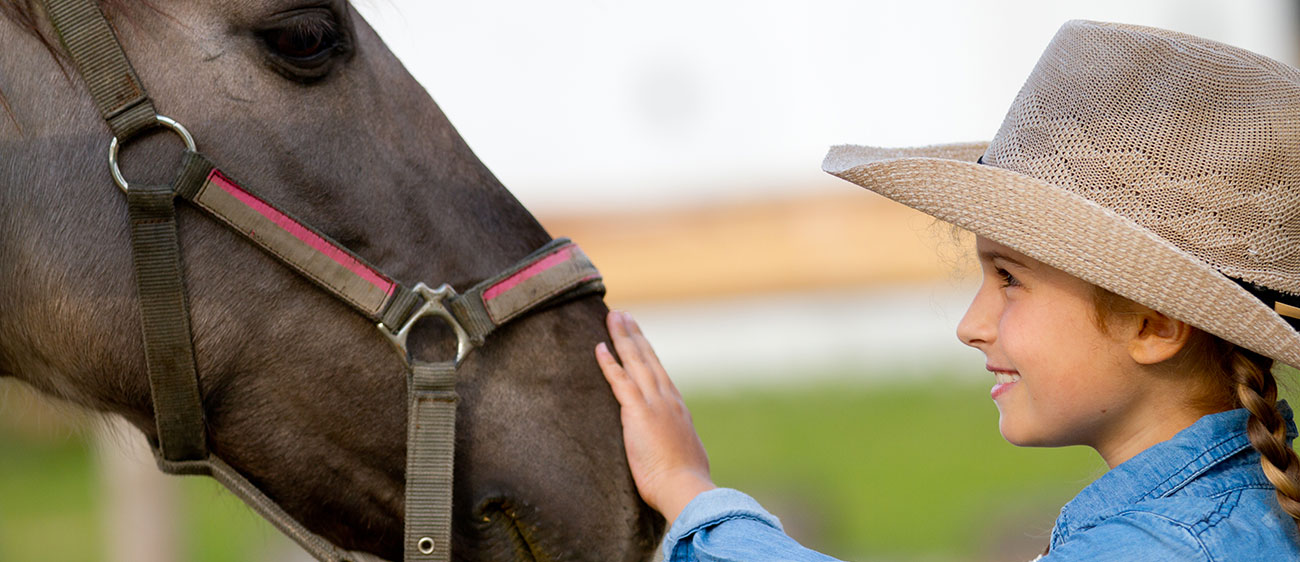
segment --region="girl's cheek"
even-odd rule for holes
[[[1018,346],[1020,342],[1023,331],[1022,323],[1016,317],[1008,303],[1003,308],[1001,316],[999,317],[998,328],[999,339],[1004,349],[1009,350]]]
[[[1040,335],[1032,322],[1027,322],[1023,317],[1018,316],[1009,310],[1004,314],[999,325],[999,335],[998,340],[1002,351],[1006,358],[1011,364],[1006,366],[1019,370],[1029,367],[1037,362],[1033,359],[1042,351],[1039,346]]]

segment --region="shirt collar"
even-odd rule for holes
[[[1063,507],[1052,534],[1053,547],[1076,531],[1093,526],[1115,508],[1173,494],[1214,466],[1251,447],[1246,430],[1249,413],[1244,408],[1205,416],[1170,439],[1152,446],[1111,470],[1091,484]],[[1297,432],[1291,408],[1285,401],[1279,401],[1277,406],[1287,425],[1287,439],[1295,439]]]

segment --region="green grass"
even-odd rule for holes
[[[997,415],[984,383],[957,384],[939,377],[918,383],[853,387],[842,383],[816,383],[793,389],[743,389],[728,393],[700,392],[686,395],[719,484],[746,490],[779,516],[791,534],[809,546],[848,560],[1029,560],[1042,549],[1058,509],[1105,468],[1088,448],[1020,449],[1003,442],[997,431]],[[8,428],[4,408],[0,406],[0,562],[92,562],[103,560],[99,481],[86,437],[73,430],[51,440]],[[274,531],[210,479],[184,478],[179,493],[186,507],[179,517],[186,545],[184,560],[199,562],[267,560],[267,546],[281,544]]]
[[[0,561],[72,560],[85,559],[87,545],[97,545],[103,542],[92,510],[94,486],[86,449],[79,440],[33,443],[0,433]]]
[[[101,482],[89,442],[80,432],[54,438],[38,438],[7,431],[0,425],[0,562],[91,562],[103,560],[104,532],[101,511]],[[185,537],[181,560],[200,562],[244,561],[265,559],[267,548],[275,545],[276,532],[211,479],[181,478],[176,481],[180,500],[184,505],[178,526]]]
[[[1026,450],[1010,446],[998,434],[996,409],[986,397],[987,387],[936,382],[924,385],[851,388],[818,386],[785,392],[741,391],[731,395],[687,397],[700,435],[708,448],[715,479],[721,485],[739,488],[756,497],[781,517],[791,534],[809,546],[842,558],[903,560],[991,558],[1010,549],[1029,559],[1044,546],[1058,508],[1105,469],[1096,454],[1084,448]]]
[[[1043,550],[1060,507],[1105,471],[1105,465],[1093,450],[1083,447],[1048,449],[1015,447],[1002,440],[997,428],[998,413],[988,395],[988,381],[961,383],[942,377],[920,383],[862,386],[817,384],[786,390],[742,389],[726,394],[708,393],[685,396],[708,452],[716,483],[748,492],[781,518],[788,532],[805,545],[846,560],[1030,560]],[[1300,393],[1284,385],[1282,394],[1293,406],[1300,406]],[[1300,381],[1292,370],[1278,377],[1283,381]]]

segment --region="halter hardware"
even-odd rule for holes
[[[445,303],[457,297],[457,293],[450,285],[445,283],[434,289],[430,289],[425,283],[420,282],[411,290],[418,295],[424,298],[424,303],[412,313],[403,325],[395,332],[382,322],[378,323],[377,327],[393,344],[404,359],[410,360],[410,354],[407,345],[407,341],[411,328],[421,319],[427,316],[434,316],[442,319],[453,329],[457,338],[457,349],[454,362],[457,367],[474,347],[470,337],[465,329],[448,308]]]
[[[120,171],[118,153],[121,143],[115,135],[110,141],[108,159],[111,174],[115,183],[125,194],[129,189],[128,183]],[[179,135],[184,142],[188,151],[195,152],[196,148],[195,142],[188,130],[177,121],[162,115],[155,115],[155,125],[170,129]]]

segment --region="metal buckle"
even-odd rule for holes
[[[121,144],[116,136],[110,141],[109,154],[109,165],[113,180],[124,193],[128,191],[129,187],[119,168],[118,153]],[[175,132],[181,137],[189,151],[196,152],[196,146],[193,138],[186,128],[173,119],[160,115],[155,115],[156,123]]]
[[[468,334],[445,305],[445,301],[458,295],[449,284],[443,284],[435,289],[431,289],[421,281],[412,290],[424,298],[424,304],[409,317],[401,328],[394,333],[381,322],[377,326],[381,331],[398,349],[403,358],[409,361],[410,355],[407,345],[407,339],[411,328],[424,316],[436,316],[444,320],[455,332],[457,339],[457,348],[455,363],[458,367],[473,346]]]

